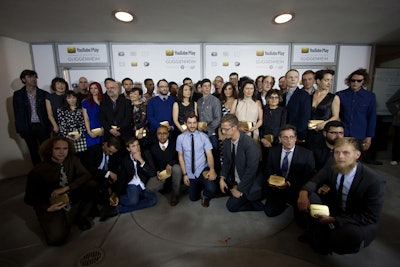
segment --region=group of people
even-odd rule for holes
[[[297,223],[306,230],[299,240],[308,242],[319,253],[356,253],[362,245],[367,246],[375,237],[383,202],[383,181],[371,170],[359,162],[362,153],[368,150],[375,131],[375,95],[364,88],[369,83],[369,76],[365,69],[356,70],[347,77],[346,84],[350,87],[336,94],[330,92],[334,74],[333,70],[307,71],[302,76],[304,88],[299,88],[299,71],[292,69],[279,79],[279,89],[274,89],[275,78],[269,75],[257,77],[256,81],[233,72],[226,83],[220,75],[213,80],[204,79],[195,86],[190,78],[185,78],[177,89],[170,91],[175,85],[163,79],[156,82],[157,92],[152,79],[145,79],[146,93],[128,77],[120,84],[111,78],[105,79],[106,94],[98,82],[88,83],[86,78],[80,77],[77,91],[68,90],[68,84],[61,78],[55,78],[52,83],[54,93],[50,94],[37,87],[37,73],[31,70],[24,70],[19,77],[25,86],[13,95],[16,130],[26,142],[35,166],[28,176],[25,201],[34,208],[49,244],[57,246],[66,242],[68,234],[68,223],[71,209],[77,209],[76,224],[84,231],[92,226],[91,217],[100,215],[100,222],[117,215],[153,206],[157,204],[157,192],[168,193],[170,206],[176,206],[186,187],[190,201],[200,200],[202,207],[209,207],[211,199],[218,196],[228,196],[226,205],[229,212],[248,211],[264,211],[268,217],[279,216],[291,205]],[[318,214],[314,217],[310,216],[310,204],[327,204],[331,214]]]

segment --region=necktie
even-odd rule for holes
[[[166,101],[166,98],[164,96],[163,101]]]
[[[195,135],[191,134],[191,168],[193,175],[195,172],[195,158],[194,143],[194,136]]]
[[[165,145],[162,145],[161,149],[163,150],[161,151],[165,151],[166,149]]]
[[[231,157],[230,175],[231,182],[234,183],[235,179],[235,165],[236,157],[235,148],[235,144],[232,144]]]
[[[288,159],[288,155],[289,155],[291,151],[285,151],[285,155],[283,160],[282,163],[281,169],[282,175],[283,176],[286,178],[288,173],[289,164]]]
[[[68,185],[68,180],[67,176],[65,172],[65,169],[63,164],[60,164],[60,180],[59,184],[62,188],[63,187]],[[63,208],[67,211],[69,211],[71,209],[71,205],[69,203]]]
[[[340,182],[338,190],[338,195],[337,195],[339,207],[341,207],[343,210],[342,196],[343,190],[343,186],[345,177],[342,173],[342,176],[340,178]]]
[[[108,155],[104,154],[104,166],[103,167],[104,171],[106,171],[107,173],[108,169]]]

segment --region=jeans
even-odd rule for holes
[[[120,197],[119,204],[117,208],[119,213],[125,213],[134,211],[142,209],[153,206],[157,203],[157,196],[155,193],[146,191],[141,189],[140,185],[128,185],[127,189],[126,194]]]
[[[189,199],[192,201],[196,201],[200,199],[200,192],[203,188],[204,187],[203,193],[203,197],[208,198],[212,198],[214,195],[217,189],[217,182],[216,184],[217,179],[216,179],[212,181],[204,178],[205,177],[201,174],[199,178],[195,179],[191,179],[189,180],[190,182],[188,191],[189,195]]]

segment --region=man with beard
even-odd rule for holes
[[[299,241],[308,242],[317,253],[326,254],[333,252],[340,254],[357,253],[361,247],[365,247],[369,245],[376,236],[378,225],[383,204],[384,186],[385,182],[372,170],[357,161],[361,154],[358,141],[355,138],[347,137],[336,139],[334,150],[334,162],[332,166],[326,165],[311,181],[307,182],[300,191],[298,201],[298,207],[300,211],[310,211],[310,203],[323,204],[329,206],[329,215],[322,215],[317,212],[309,221],[304,235],[299,237]]]
[[[153,97],[148,101],[147,112],[147,116],[153,142],[156,143],[158,142],[156,135],[157,130],[161,123],[165,123],[167,127],[169,132],[173,131],[173,127],[174,123],[172,117],[172,108],[175,101],[175,98],[169,95],[169,86],[167,80],[162,79],[157,82],[157,87],[159,94],[157,97]]]
[[[131,135],[130,126],[131,128],[132,112],[132,107],[130,101],[120,94],[120,88],[117,82],[113,81],[108,77],[105,82],[107,90],[107,94],[105,95],[105,99],[101,102],[99,110],[99,119],[104,129],[104,137],[106,141],[112,136],[120,138],[124,141],[128,139]]]
[[[315,167],[316,173],[323,168],[328,161],[330,164],[333,158],[333,153],[335,141],[339,138],[344,138],[344,124],[340,121],[331,121],[325,124],[323,131],[323,135],[325,139],[317,144],[311,149],[314,155],[315,161]]]
[[[212,145],[206,134],[198,130],[198,122],[197,117],[194,112],[188,112],[185,116],[185,124],[188,129],[179,135],[176,142],[176,150],[178,153],[178,159],[182,172],[184,184],[188,187],[188,193],[190,201],[196,201],[201,199],[201,205],[204,207],[209,207],[210,200],[214,195],[217,188],[216,179],[217,175],[214,168],[214,158],[212,152]]]

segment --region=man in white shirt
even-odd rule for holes
[[[157,175],[154,167],[147,163],[142,156],[139,142],[135,137],[131,137],[126,142],[126,149],[128,150],[129,154],[124,157],[121,163],[121,174],[116,183],[116,195],[114,201],[117,206],[108,210],[101,216],[100,220],[103,221],[110,217],[116,216],[120,213],[125,213],[153,206],[157,203],[157,196],[155,193],[146,191],[145,185],[150,177]]]

